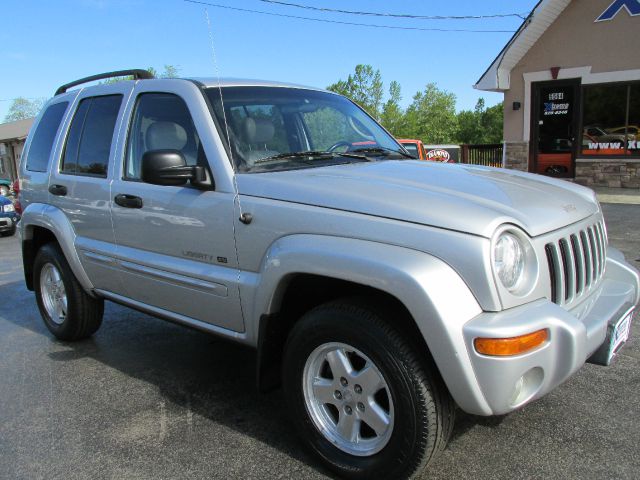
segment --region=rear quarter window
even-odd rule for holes
[[[28,153],[26,161],[26,169],[30,171],[39,172],[46,172],[54,141],[62,119],[68,106],[68,102],[61,102],[49,106],[44,113],[35,130]]]
[[[65,147],[61,169],[62,173],[69,174],[88,175],[105,177],[107,173],[111,145],[118,114],[122,101],[122,95],[106,95],[108,96],[90,97],[86,98],[81,101],[74,115]]]

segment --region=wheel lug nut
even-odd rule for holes
[[[362,402],[358,402],[357,405],[358,411],[359,409],[362,413],[365,409],[365,407],[363,403]]]
[[[348,384],[348,382],[346,378],[342,377],[341,376],[340,382],[342,386],[346,387]]]
[[[337,390],[334,392],[334,396],[337,400],[341,400],[342,398],[342,393],[338,390]]]
[[[352,413],[352,407],[348,405],[344,408],[346,414],[349,415],[353,414]]]
[[[356,384],[354,388],[355,392],[355,393],[360,394],[362,393],[362,387],[360,385]]]

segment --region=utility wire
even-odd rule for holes
[[[257,0],[264,3],[280,5],[322,12],[329,12],[365,16],[386,17],[412,19],[427,20],[463,20],[482,19],[503,18],[516,17],[524,20],[528,14],[513,13],[505,14],[477,15],[449,16],[433,16],[406,14],[401,14],[374,12],[355,11],[320,7],[298,4],[275,0]]]
[[[195,0],[184,0],[185,2],[217,8],[225,9],[249,13],[255,13],[265,15],[289,18],[311,21],[327,23],[375,28],[403,30],[424,31],[451,32],[489,33],[514,33],[514,30],[487,30],[465,29],[429,28],[392,26],[386,25],[370,24],[332,20],[322,19],[307,17],[254,10],[218,4]]]

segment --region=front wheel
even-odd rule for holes
[[[406,478],[425,469],[432,458],[446,445],[453,423],[454,406],[432,363],[419,356],[411,345],[392,325],[393,315],[367,306],[359,301],[327,303],[305,314],[295,326],[288,339],[283,364],[283,375],[285,394],[295,424],[304,439],[329,467],[342,476],[352,478]]]

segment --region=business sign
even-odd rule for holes
[[[456,145],[425,145],[426,160],[448,163],[458,163],[460,156],[460,146]]]
[[[630,16],[640,16],[640,0],[616,0],[594,21],[596,22],[612,20],[616,16],[620,10],[624,8]]]
[[[450,159],[450,155],[448,151],[444,149],[434,149],[428,151],[426,155],[426,159],[432,161],[437,161],[447,163]]]
[[[553,115],[567,115],[569,111],[570,106],[570,102],[565,102],[565,92],[552,92],[548,94],[548,102],[544,102],[544,116]]]

